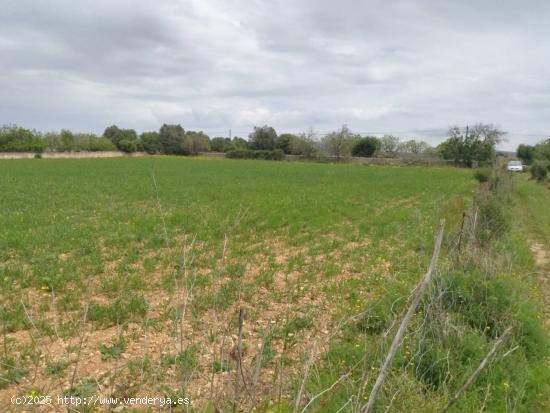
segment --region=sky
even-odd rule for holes
[[[164,123],[180,123],[185,129],[202,130],[212,136],[246,136],[255,125],[271,125],[280,133],[313,130],[320,136],[345,125],[358,134],[395,134],[404,139],[417,138],[436,144],[444,139],[448,126],[490,122],[509,133],[500,149],[514,150],[519,143],[534,143],[550,135],[550,1],[444,1],[270,0],[141,0],[3,0],[0,9],[0,124],[15,124],[44,131],[70,129],[75,131],[100,133],[111,124],[140,131],[156,130]]]

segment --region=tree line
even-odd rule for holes
[[[139,152],[146,152],[150,154],[193,155],[203,152],[224,152],[229,158],[283,159],[285,155],[296,155],[306,157],[328,156],[342,158],[353,156],[360,157],[396,157],[408,154],[443,158],[468,167],[489,163],[495,158],[495,147],[503,138],[504,132],[491,125],[483,124],[462,128],[456,126],[450,128],[445,141],[436,147],[432,147],[425,142],[412,139],[404,140],[392,135],[377,136],[365,136],[353,133],[346,125],[319,138],[312,130],[298,134],[286,133],[278,134],[272,126],[256,126],[246,139],[239,137],[210,137],[202,131],[185,130],[180,124],[163,124],[158,131],[149,131],[139,134],[133,129],[126,129],[113,125],[106,128],[101,136],[89,133],[74,133],[68,130],[44,133],[14,125],[0,127],[0,152],[34,152],[109,151],[118,150],[126,153]]]

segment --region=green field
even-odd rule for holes
[[[370,363],[362,371],[376,371],[386,342],[383,334],[400,311],[428,264],[439,219],[446,218],[447,246],[459,231],[462,212],[469,209],[478,186],[470,170],[454,168],[396,167],[369,167],[357,165],[154,157],[76,160],[16,160],[0,162],[0,268],[3,338],[0,406],[14,394],[180,395],[190,397],[195,410],[207,410],[216,405],[224,412],[236,397],[241,410],[256,405],[260,411],[291,411],[307,364],[313,366],[306,384],[304,402],[346,373],[355,362]],[[396,362],[398,372],[391,376],[379,409],[399,412],[412,402],[426,405],[425,411],[437,411],[468,371],[427,383],[426,375],[406,364],[416,342],[409,341]],[[493,385],[489,397],[476,387],[461,407],[479,410],[482,402],[497,412],[508,387],[498,387],[487,377],[482,386]],[[312,411],[337,411],[357,391],[361,378],[336,387]],[[524,389],[511,389],[509,398],[519,410],[543,394],[531,384],[540,379],[526,378]],[[381,309],[363,329],[337,328],[338,322],[379,303]],[[493,336],[471,333],[471,347],[465,366],[475,366],[489,347]],[[242,332],[242,367],[235,362],[240,308],[246,312]],[[514,364],[497,371],[494,383],[514,383]],[[524,367],[525,351],[514,351],[508,360]],[[238,367],[246,384],[241,388],[232,383]],[[524,238],[518,258],[530,263]],[[507,266],[512,273],[520,263],[514,261]],[[402,383],[398,394],[390,387]]]

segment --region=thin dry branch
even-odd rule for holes
[[[444,408],[442,409],[441,413],[447,412],[452,405],[458,400],[467,389],[471,385],[474,383],[481,372],[491,360],[494,356],[499,347],[502,345],[512,331],[512,327],[508,327],[494,344],[490,351],[487,354],[475,371],[473,372],[464,384],[455,394],[448,402]]]
[[[241,362],[242,354],[242,341],[243,331],[244,317],[245,313],[242,307],[239,309],[238,334],[238,339],[236,351],[236,366],[235,387],[234,391],[233,412],[237,411],[240,394],[239,380],[240,380],[242,366]]]
[[[255,368],[254,373],[252,380],[251,387],[251,410],[255,407],[257,399],[257,386],[261,372],[263,359],[263,355],[268,338],[271,331],[271,318],[268,318],[267,326],[264,332],[262,339],[261,345],[257,355]]]
[[[70,388],[72,389],[74,385],[75,380],[78,367],[80,360],[82,349],[84,342],[86,333],[85,330],[85,325],[87,320],[89,308],[89,301],[85,307],[83,317],[81,321],[81,327],[79,344],[78,348],[77,357],[74,368],[71,378],[70,383]]]
[[[296,398],[293,412],[295,413],[298,411],[305,388],[306,383],[309,377],[309,372],[314,360],[316,351],[316,344],[315,342],[311,349],[307,362],[306,362],[304,375]]]

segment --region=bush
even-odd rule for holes
[[[131,153],[136,152],[137,148],[137,145],[135,141],[131,141],[125,139],[118,142],[118,149],[123,152],[127,153]]]
[[[162,148],[160,141],[159,132],[145,132],[140,135],[141,148],[146,152],[150,154],[160,153]]]
[[[290,142],[290,154],[294,155],[298,155],[308,157],[314,156],[317,149],[316,146],[317,146],[315,141],[311,135],[303,134],[294,137]]]
[[[291,152],[291,145],[292,141],[298,138],[296,135],[286,133],[278,136],[275,140],[275,148],[283,150],[285,154],[290,154]]]
[[[103,137],[109,140],[120,150],[124,152],[135,152],[137,148],[137,136],[136,132],[132,129],[121,129],[114,125],[105,129]],[[134,145],[129,145],[126,143],[121,143],[124,141],[134,142]],[[132,147],[135,149],[129,151]]]
[[[535,147],[530,145],[520,144],[517,149],[516,153],[517,157],[521,159],[524,163],[529,165],[533,162],[535,155]]]
[[[82,139],[78,134],[76,142],[82,142],[81,150],[86,150],[94,152],[103,151],[114,151],[118,148],[109,140],[103,137],[98,137],[92,134],[88,135],[82,135]]]
[[[252,159],[275,160],[284,160],[285,155],[283,151],[279,149],[273,150],[252,150],[240,149],[226,152],[226,157],[234,159]]]
[[[230,138],[218,137],[216,137],[211,140],[210,147],[211,147],[211,151],[216,152],[225,152],[231,150],[232,147]]]
[[[508,231],[509,227],[509,223],[504,213],[503,203],[504,201],[495,196],[490,191],[483,191],[477,195],[475,201],[478,208],[478,214],[479,223],[476,229],[478,238],[483,242],[498,238]]]
[[[541,182],[545,180],[547,178],[549,167],[550,169],[550,163],[543,161],[537,161],[531,166],[530,170],[532,179],[534,179],[538,181],[536,182]]]
[[[13,126],[5,126],[0,129],[0,152],[29,152],[42,153],[45,147],[45,142],[37,132],[22,128],[23,127]]]
[[[487,182],[490,180],[491,174],[491,170],[488,168],[485,168],[481,169],[477,169],[475,173],[474,172],[474,177],[478,182],[483,183]]]
[[[365,137],[360,140],[353,146],[352,151],[352,155],[358,157],[371,157],[376,151],[380,147],[380,142],[377,138],[373,137]]]
[[[235,150],[227,151],[225,155],[227,158],[238,159],[248,159],[252,158],[251,153],[253,151],[242,149],[240,150]]]

